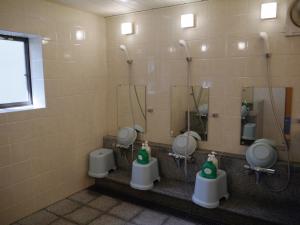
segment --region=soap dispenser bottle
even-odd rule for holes
[[[210,152],[212,153],[208,155],[209,157],[209,159],[208,160],[213,162],[213,163],[216,167],[217,171],[219,167],[218,162],[218,160],[216,156],[217,154],[217,153],[213,151],[214,152]]]
[[[139,164],[143,164],[144,165],[149,163],[149,156],[144,143],[143,143],[141,148],[138,153],[137,157],[137,161]]]
[[[209,179],[216,179],[217,177],[217,168],[213,162],[213,158],[212,155],[214,154],[209,154],[208,157],[207,161],[202,165],[201,171],[199,175],[202,177]]]
[[[147,152],[149,157],[149,161],[151,161],[151,148],[148,144],[148,141],[145,141],[145,148]]]

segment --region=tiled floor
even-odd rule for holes
[[[42,210],[22,219],[13,225],[196,225],[196,224],[176,217],[142,207],[137,205],[104,195],[99,194],[88,190],[84,190],[73,195],[68,198],[51,205],[47,208]]]

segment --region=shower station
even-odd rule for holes
[[[133,60],[129,57],[128,48],[124,45],[120,45],[120,49],[125,53],[125,57],[129,68],[129,96],[130,112],[132,120],[133,126],[132,128],[130,127],[121,128],[118,132],[117,139],[117,146],[127,149],[131,146],[132,158],[132,169],[130,185],[132,188],[140,190],[149,190],[153,188],[155,181],[160,181],[158,166],[158,161],[155,157],[151,157],[151,151],[147,153],[149,153],[148,158],[149,162],[145,163],[140,163],[138,158],[143,156],[141,155],[137,154],[137,159],[134,160],[134,143],[139,133],[144,133],[144,129],[139,125],[137,125],[134,114],[133,97],[131,91],[131,86],[133,86],[134,93],[140,109],[142,115],[147,123],[146,115],[147,114],[143,112],[141,104],[135,84],[133,84],[132,75],[132,68]],[[144,143],[143,145],[142,149],[144,147]],[[147,143],[147,141],[144,142]]]
[[[209,154],[208,161],[202,165],[202,167],[200,171],[196,173],[196,179],[192,201],[196,204],[206,208],[214,208],[218,207],[222,198],[228,199],[229,195],[227,189],[227,176],[225,171],[218,168],[218,162],[215,156],[216,153]],[[188,170],[187,165],[188,161],[192,159],[192,155],[197,148],[197,143],[202,140],[198,133],[191,130],[190,110],[190,106],[191,105],[187,104],[187,131],[184,133],[179,135],[174,139],[172,147],[172,152],[168,154],[176,159],[176,161],[184,161],[184,168],[185,176],[187,176]],[[189,100],[191,94],[195,100],[195,94],[192,88],[192,93],[188,93],[191,87],[191,67],[192,59],[187,42],[184,40],[179,40],[179,45],[184,49],[186,62],[187,62],[187,81],[186,86],[187,90],[186,101],[188,104]],[[196,108],[199,114],[198,107]]]
[[[276,143],[268,139],[257,139],[251,146],[247,148],[246,153],[246,159],[249,165],[245,165],[244,168],[251,171],[255,173],[256,179],[256,183],[259,184],[261,180],[262,175],[272,175],[276,174],[275,169],[272,169],[278,159],[276,147]],[[266,61],[266,65],[267,69],[266,78],[268,97],[271,106],[271,110],[273,115],[273,121],[277,129],[284,144],[287,157],[287,180],[285,184],[281,187],[277,188],[273,188],[269,187],[270,190],[276,192],[280,192],[284,190],[288,187],[290,180],[290,166],[289,147],[289,143],[285,135],[284,130],[280,122],[280,121],[273,91],[272,78],[270,69],[271,63],[271,52],[269,38],[268,34],[265,32],[260,32],[259,35],[263,43],[264,47],[264,53]]]
[[[173,157],[175,160],[178,167],[181,167],[183,161],[184,163],[184,167],[185,175],[187,175],[187,161],[193,160],[192,159],[192,155],[197,148],[198,144],[197,144],[201,139],[201,138],[197,132],[191,131],[190,126],[190,107],[188,103],[187,105],[187,130],[185,133],[181,134],[176,137],[175,138],[172,145],[172,152],[169,153],[169,156]],[[179,45],[184,49],[185,57],[185,58],[187,62],[187,79],[186,88],[189,89],[191,85],[190,83],[191,75],[190,67],[192,60],[188,46],[186,41],[184,40],[179,40]],[[186,102],[189,102],[189,94],[187,94],[186,98]]]
[[[134,147],[134,143],[136,140],[138,136],[138,134],[143,134],[144,132],[144,128],[136,123],[135,117],[134,114],[133,97],[131,92],[131,88],[133,85],[135,96],[139,105],[139,107],[144,118],[146,121],[146,116],[142,109],[139,97],[137,92],[136,85],[133,84],[132,77],[132,67],[133,61],[129,55],[128,49],[126,45],[120,45],[120,49],[125,55],[125,59],[128,66],[129,73],[128,78],[128,96],[130,108],[130,112],[132,123],[132,127],[123,127],[119,129],[117,136],[117,142],[116,147],[125,149],[129,150],[130,146],[133,154]]]
[[[290,148],[290,144],[285,133],[284,127],[280,121],[279,112],[275,99],[273,90],[271,70],[271,61],[272,57],[270,43],[268,33],[264,32],[260,32],[259,35],[263,43],[266,66],[266,78],[268,98],[271,108],[271,112],[273,116],[273,122],[275,125],[278,132],[286,154],[287,170],[286,180],[284,184],[279,187],[272,187],[271,185],[267,185],[268,189],[273,192],[281,192],[286,190],[290,184],[291,176]],[[256,183],[259,184],[263,175],[270,175],[277,174],[277,171],[273,167],[278,160],[276,143],[268,139],[258,139],[246,150],[246,159],[249,164],[244,166],[246,169],[252,171],[256,176]],[[300,34],[300,0],[289,0],[286,14],[286,20],[285,33],[286,37],[299,36]],[[267,13],[267,9],[265,16],[262,9],[261,14],[261,19],[265,19],[276,18],[276,10],[273,10],[272,14]],[[266,3],[265,6],[271,5],[273,3]]]

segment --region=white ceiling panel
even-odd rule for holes
[[[87,11],[98,14],[102,16],[110,16],[123,14],[127,13],[156,8],[171,6],[175,5],[202,1],[200,0],[49,0],[47,1],[59,3],[65,5],[75,8]]]

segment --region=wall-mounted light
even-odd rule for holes
[[[277,2],[270,2],[268,3],[262,3],[261,6],[261,19],[273,19],[277,17]]]
[[[238,43],[238,49],[241,50],[245,50],[246,46],[246,42],[241,42],[243,41],[239,42]]]
[[[195,18],[194,14],[183,14],[185,15],[181,15],[181,28],[188,28],[195,27]]]
[[[122,23],[121,26],[121,34],[124,35],[129,35],[134,33],[133,23],[129,22],[125,22],[127,23]]]
[[[81,41],[85,40],[85,31],[81,30],[77,30],[75,34],[75,37],[77,41]]]

